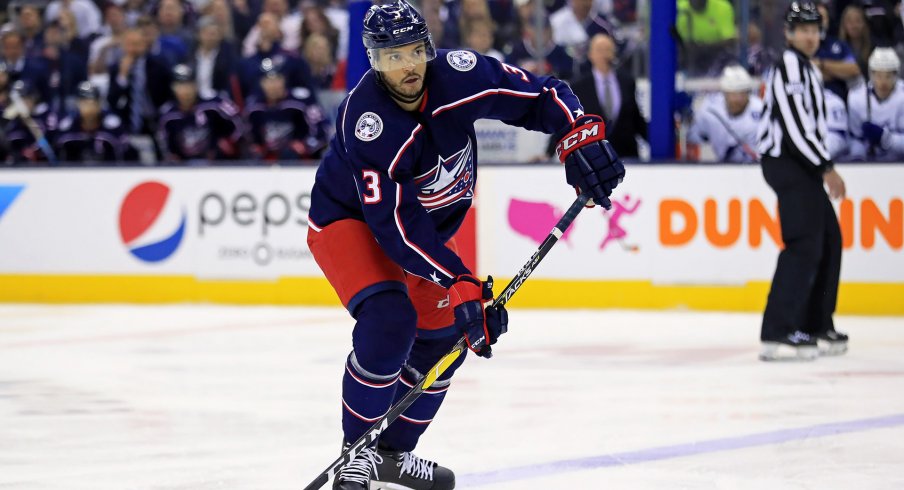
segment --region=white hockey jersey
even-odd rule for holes
[[[826,118],[828,133],[826,145],[833,161],[844,160],[850,156],[850,136],[848,124],[848,112],[845,103],[840,97],[830,90],[825,90]]]
[[[701,144],[705,142],[710,144],[718,160],[722,162],[751,163],[757,161],[756,151],[758,126],[763,112],[763,101],[758,97],[751,95],[746,108],[738,116],[730,116],[727,111],[725,99],[722,93],[710,95],[703,103],[700,110],[696,112],[693,122],[688,134],[689,143]]]
[[[849,128],[851,136],[851,158],[876,161],[898,161],[904,159],[904,81],[898,80],[892,93],[885,101],[879,101],[873,90],[869,90],[869,100],[867,100],[866,84],[861,85],[848,93]],[[871,146],[862,136],[862,124],[866,120],[882,127],[886,130],[879,145]]]

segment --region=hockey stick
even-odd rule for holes
[[[15,91],[11,91],[10,96],[18,116],[22,119],[27,128],[34,138],[38,146],[43,152],[51,165],[58,165],[58,161],[55,154],[50,145],[44,133],[31,116],[30,112],[19,94]]]
[[[740,137],[721,116],[715,110],[710,107],[707,111],[713,115],[729,133],[734,138],[738,144],[740,144],[742,149],[748,156],[752,158],[754,162],[759,162],[761,157],[752,147],[742,139]],[[728,155],[723,156],[727,159]]]
[[[463,335],[449,352],[440,359],[412,389],[400,400],[379,420],[356,441],[352,444],[332,463],[309,484],[305,488],[305,490],[315,490],[320,488],[337,475],[340,468],[355,458],[365,448],[373,444],[384,430],[394,421],[458,359],[467,349],[466,339]],[[561,237],[589,200],[589,196],[582,193],[576,199],[532,256],[489,307],[496,307],[505,305]]]

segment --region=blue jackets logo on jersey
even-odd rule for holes
[[[466,146],[447,158],[440,156],[437,165],[428,172],[414,179],[420,190],[418,198],[422,205],[429,211],[441,208],[456,202],[463,198],[473,198],[473,184],[474,178],[471,141],[469,139]]]
[[[381,133],[383,129],[383,123],[381,118],[376,114],[372,112],[366,112],[360,116],[356,125],[355,133],[357,138],[363,141],[371,141],[377,138]]]
[[[476,65],[477,59],[473,53],[463,50],[458,50],[454,51],[450,51],[447,55],[447,60],[450,66],[455,69],[463,72],[471,70]]]

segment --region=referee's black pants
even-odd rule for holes
[[[782,237],[785,247],[780,253],[762,322],[761,340],[773,340],[781,338],[796,330],[815,336],[834,330],[832,315],[836,307],[842,248],[841,232],[834,209],[824,188],[822,175],[807,171],[801,163],[789,158],[763,156],[762,169],[766,181],[777,194]]]

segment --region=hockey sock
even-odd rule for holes
[[[349,355],[345,368],[342,393],[343,413],[343,429],[346,442],[353,442],[386,413],[395,399],[398,379],[403,365],[410,352],[416,333],[416,314],[407,296],[399,291],[385,291],[365,299],[356,312],[357,323],[353,333],[354,351]]]
[[[419,437],[424,433],[436,414],[444,399],[451,382],[451,377],[464,360],[466,352],[450,366],[437,381],[418,398],[380,437],[380,446],[399,451],[411,451],[416,447]],[[438,339],[417,339],[408,361],[402,370],[395,401],[405,395],[415,384],[454,344],[458,340],[458,336]]]

